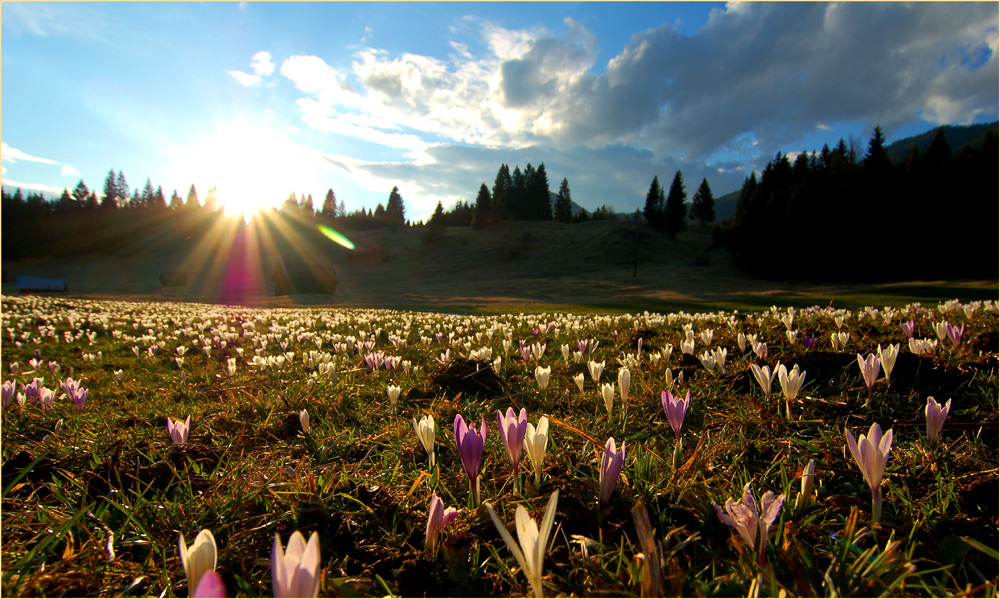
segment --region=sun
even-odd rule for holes
[[[238,121],[216,125],[214,132],[187,153],[185,162],[197,181],[209,182],[219,206],[229,215],[242,215],[247,222],[255,213],[280,205],[288,195],[313,179],[308,167],[312,160],[309,150],[293,142],[280,132],[269,126]]]

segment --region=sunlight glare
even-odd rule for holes
[[[320,225],[318,228],[322,234],[331,240],[348,249],[349,250],[355,250],[355,244],[339,232],[326,225]]]

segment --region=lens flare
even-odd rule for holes
[[[319,225],[319,231],[325,236],[336,243],[350,250],[355,250],[355,244],[339,232],[325,225]]]

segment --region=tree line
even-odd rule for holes
[[[760,276],[776,278],[838,278],[858,280],[886,280],[919,277],[950,277],[971,273],[997,273],[998,221],[998,134],[991,128],[977,143],[967,144],[954,154],[941,127],[924,153],[914,146],[905,160],[895,163],[887,155],[883,130],[876,126],[864,156],[859,158],[856,149],[842,140],[833,148],[825,144],[820,152],[802,152],[793,157],[779,152],[758,176],[751,173],[741,188],[734,217],[718,229],[718,239],[733,254],[736,264]]]

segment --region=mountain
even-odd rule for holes
[[[998,122],[988,123],[989,124],[959,125],[951,125],[943,126],[945,137],[954,157],[965,144],[978,144],[986,133],[991,130],[996,134],[998,130]],[[896,141],[885,148],[891,160],[895,163],[903,163],[915,145],[920,153],[926,152],[937,132],[938,128],[933,128],[921,134]]]

